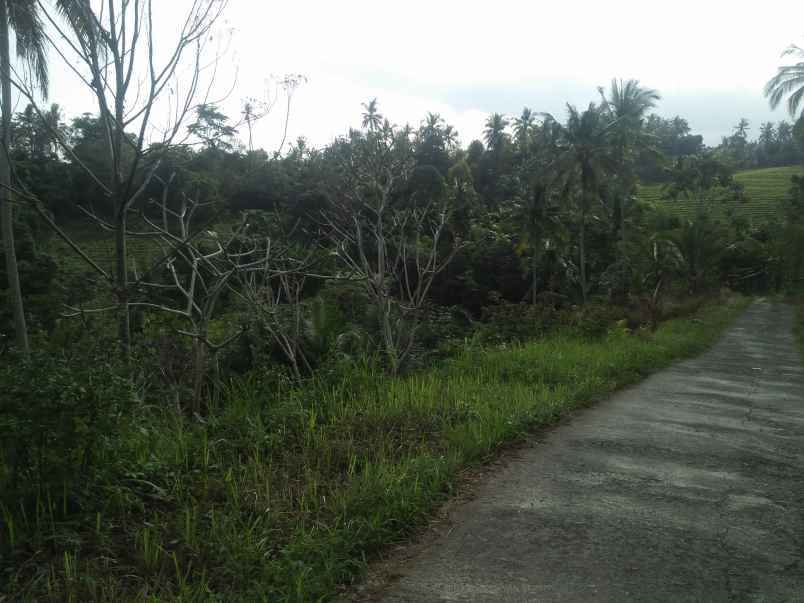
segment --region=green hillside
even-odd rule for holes
[[[737,213],[754,221],[763,221],[775,215],[781,203],[786,199],[790,186],[790,178],[794,175],[804,175],[804,166],[789,166],[742,171],[735,174],[735,180],[744,185],[747,201],[736,206]],[[679,215],[685,215],[692,212],[694,206],[691,202],[682,200],[674,201],[663,199],[663,185],[648,185],[640,188],[639,198],[644,201],[669,204]]]
[[[65,224],[64,229],[89,257],[110,274],[114,272],[115,252],[115,242],[113,233],[88,224]],[[128,256],[131,264],[139,272],[151,267],[152,263],[162,257],[165,251],[156,239],[149,237],[138,237],[132,236],[127,239]],[[61,272],[69,277],[76,277],[94,270],[70,248],[63,240],[56,236],[52,236],[47,245],[49,253],[53,255],[60,267]],[[237,226],[237,221],[225,217],[216,223],[215,230],[225,233],[229,232]],[[147,225],[134,223],[131,228],[138,231],[148,231]]]
[[[68,228],[67,231],[80,247],[101,267],[111,274],[114,270],[115,246],[113,234],[97,228]],[[68,276],[76,276],[93,271],[86,262],[76,255],[74,251],[63,241],[54,235],[48,243],[49,252],[54,256],[64,274]],[[156,258],[159,248],[153,240],[131,237],[127,243],[130,258],[135,262],[138,270],[143,270]]]

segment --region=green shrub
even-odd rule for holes
[[[531,305],[523,303],[517,304],[501,301],[500,303],[483,308],[483,324],[480,328],[480,337],[482,341],[496,344],[516,341],[521,342],[541,337],[559,324],[561,313],[547,305]]]
[[[501,302],[496,305],[484,308],[484,323],[480,328],[481,340],[488,343],[522,342],[542,337],[554,330],[559,329],[569,331],[582,337],[595,338],[605,336],[611,326],[625,316],[625,309],[607,304],[591,303],[585,306],[562,309],[557,309],[548,304],[538,304],[534,305],[523,303],[516,304]]]
[[[603,303],[590,303],[566,314],[564,324],[582,337],[595,338],[601,338],[607,334],[611,326],[626,316],[625,309]]]
[[[0,366],[0,500],[18,504],[49,491],[63,495],[74,503],[79,502],[86,479],[102,439],[113,436],[120,413],[133,400],[133,393],[128,381],[105,359],[98,356],[71,357],[63,353],[36,352],[29,360],[7,354]]]

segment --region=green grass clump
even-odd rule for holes
[[[318,601],[331,599],[342,585],[359,577],[369,560],[385,547],[408,537],[452,491],[462,469],[488,459],[502,444],[522,438],[532,428],[553,423],[574,409],[712,344],[747,302],[736,298],[703,307],[695,316],[666,322],[654,333],[616,330],[595,341],[561,333],[521,346],[488,350],[470,349],[432,370],[396,379],[366,368],[349,368],[299,389],[267,392],[252,379],[233,384],[222,401],[204,420],[186,418],[166,406],[141,408],[124,422],[120,436],[97,449],[97,507],[72,513],[58,504],[58,495],[44,497],[33,514],[6,507],[0,512],[0,590],[21,600],[84,601]]]
[[[787,199],[793,175],[804,175],[804,166],[788,166],[741,171],[736,173],[734,177],[737,182],[743,185],[747,201],[734,204],[735,214],[755,222],[762,222],[779,216],[781,205]],[[676,201],[664,199],[663,184],[640,186],[639,195],[640,200],[671,208],[678,216],[686,216],[694,214],[695,202],[681,199]],[[724,211],[725,207],[718,211]]]

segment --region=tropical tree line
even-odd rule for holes
[[[663,294],[674,289],[694,293],[724,285],[763,287],[789,280],[783,261],[769,243],[778,224],[745,224],[732,218],[743,193],[730,176],[735,166],[723,150],[749,146],[745,121],[719,149],[707,149],[681,116],[666,120],[655,113],[661,95],[635,80],[615,80],[584,108],[567,105],[566,115],[554,116],[525,107],[519,116],[489,115],[483,138],[461,148],[456,130],[438,114],[428,114],[418,127],[398,126],[381,113],[376,99],[365,104],[362,127],[318,150],[299,139],[284,154],[254,150],[251,131],[259,112],[245,102],[242,119],[232,120],[200,93],[200,70],[159,140],[148,136],[147,125],[184,53],[197,68],[202,44],[226,3],[198,0],[178,41],[178,49],[159,72],[126,47],[146,38],[146,56],[153,52],[153,31],[141,15],[153,10],[149,3],[125,3],[119,12],[96,13],[89,3],[56,4],[53,14],[40,3],[14,2],[4,23],[17,31],[17,52],[36,75],[38,90],[8,69],[6,80],[30,103],[20,114],[3,117],[9,176],[3,187],[8,323],[14,324],[15,347],[26,352],[30,330],[51,334],[71,316],[86,323],[114,316],[121,355],[131,359],[155,315],[191,324],[175,332],[193,342],[195,379],[218,361],[222,345],[209,338],[210,327],[223,316],[264,316],[262,327],[297,380],[315,367],[302,343],[314,304],[333,305],[335,314],[351,309],[323,298],[350,290],[370,320],[356,326],[347,320],[340,327],[363,341],[363,352],[377,351],[392,372],[400,371],[420,346],[421,334],[433,309],[459,309],[471,323],[503,303],[568,307],[593,301],[647,308],[654,324]],[[47,84],[44,22],[50,23],[70,44],[87,75],[82,80],[97,98],[97,108],[64,124],[58,105],[43,106],[38,101]],[[86,273],[67,283],[48,253],[47,232]],[[637,200],[640,182],[666,181],[668,204],[659,208]],[[260,338],[238,319],[223,326],[222,340],[229,345]],[[77,234],[92,230],[113,243],[104,264]],[[679,196],[695,200],[695,214],[681,218],[668,210]],[[132,75],[139,66],[151,72],[148,90],[135,90]],[[763,148],[778,144],[783,124],[767,130]],[[149,252],[136,257],[129,252],[133,241],[146,241]],[[770,100],[787,81],[769,84]],[[285,88],[290,91],[301,80],[290,78]],[[237,139],[248,132],[248,145]]]
[[[724,136],[715,151],[719,159],[735,169],[750,169],[796,165],[800,165],[804,160],[804,122],[800,119],[793,124],[785,120],[777,122],[764,122],[759,124],[754,137],[751,122],[742,117],[735,126],[730,136]]]
[[[715,152],[704,149],[682,120],[656,118],[659,93],[634,81],[615,81],[584,109],[568,105],[565,117],[543,114],[526,107],[513,119],[498,113],[488,117],[483,138],[461,148],[456,131],[438,114],[427,114],[418,127],[397,126],[381,114],[377,100],[365,103],[363,126],[319,150],[298,139],[281,155],[250,149],[238,139],[238,125],[214,105],[200,104],[186,127],[192,143],[146,149],[162,156],[143,187],[141,199],[129,208],[125,239],[151,251],[127,257],[127,278],[133,283],[127,302],[128,338],[136,344],[147,339],[143,326],[161,316],[193,323],[184,336],[215,353],[199,356],[197,370],[204,372],[219,352],[208,336],[211,325],[244,312],[265,318],[260,328],[231,319],[219,340],[253,353],[257,341],[267,336],[275,348],[265,353],[289,365],[297,380],[310,373],[321,354],[308,351],[312,310],[322,303],[339,315],[358,309],[365,316],[343,321],[338,328],[362,343],[365,354],[377,350],[394,373],[415,357],[432,311],[445,311],[453,322],[481,320],[502,303],[561,308],[590,302],[658,309],[663,293],[698,293],[725,285],[763,288],[782,279],[768,243],[773,224],[741,224],[728,217],[743,197],[730,168]],[[18,186],[79,249],[66,248],[67,261],[55,262],[48,250],[64,242],[28,203],[20,203],[16,223],[20,272],[28,322],[37,332],[50,333],[71,324],[67,316],[91,322],[105,320],[120,311],[117,293],[103,289],[114,254],[115,207],[99,178],[108,177],[105,129],[97,116],[85,113],[65,125],[57,104],[38,114],[31,105],[11,118],[9,152]],[[185,275],[228,274],[199,334],[198,317],[175,313],[176,302],[190,292],[172,271]],[[216,265],[205,257],[229,236],[247,264],[272,248],[259,276]],[[639,201],[638,190],[647,158],[662,165],[667,201],[656,206]],[[109,241],[105,265],[95,254],[80,255],[83,239]],[[683,218],[673,213],[673,199],[695,199],[696,213]],[[751,240],[752,257],[734,259],[734,243]],[[338,297],[346,292],[362,301],[348,309]],[[672,134],[663,139],[654,133],[666,125]]]

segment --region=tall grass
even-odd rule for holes
[[[450,493],[461,469],[489,458],[502,444],[521,438],[532,428],[553,423],[567,413],[680,358],[700,352],[713,342],[746,303],[733,300],[704,308],[694,317],[669,321],[653,333],[615,331],[598,340],[587,340],[564,333],[521,346],[488,350],[469,349],[435,369],[401,378],[391,378],[370,369],[352,367],[298,389],[265,390],[256,379],[235,382],[208,417],[189,419],[168,408],[144,407],[128,418],[119,437],[98,450],[101,472],[95,477],[98,507],[77,513],[43,502],[35,517],[23,509],[0,508],[0,591],[21,600],[84,601],[317,601],[331,599],[342,585],[359,577],[370,559],[384,547],[407,538]]]

